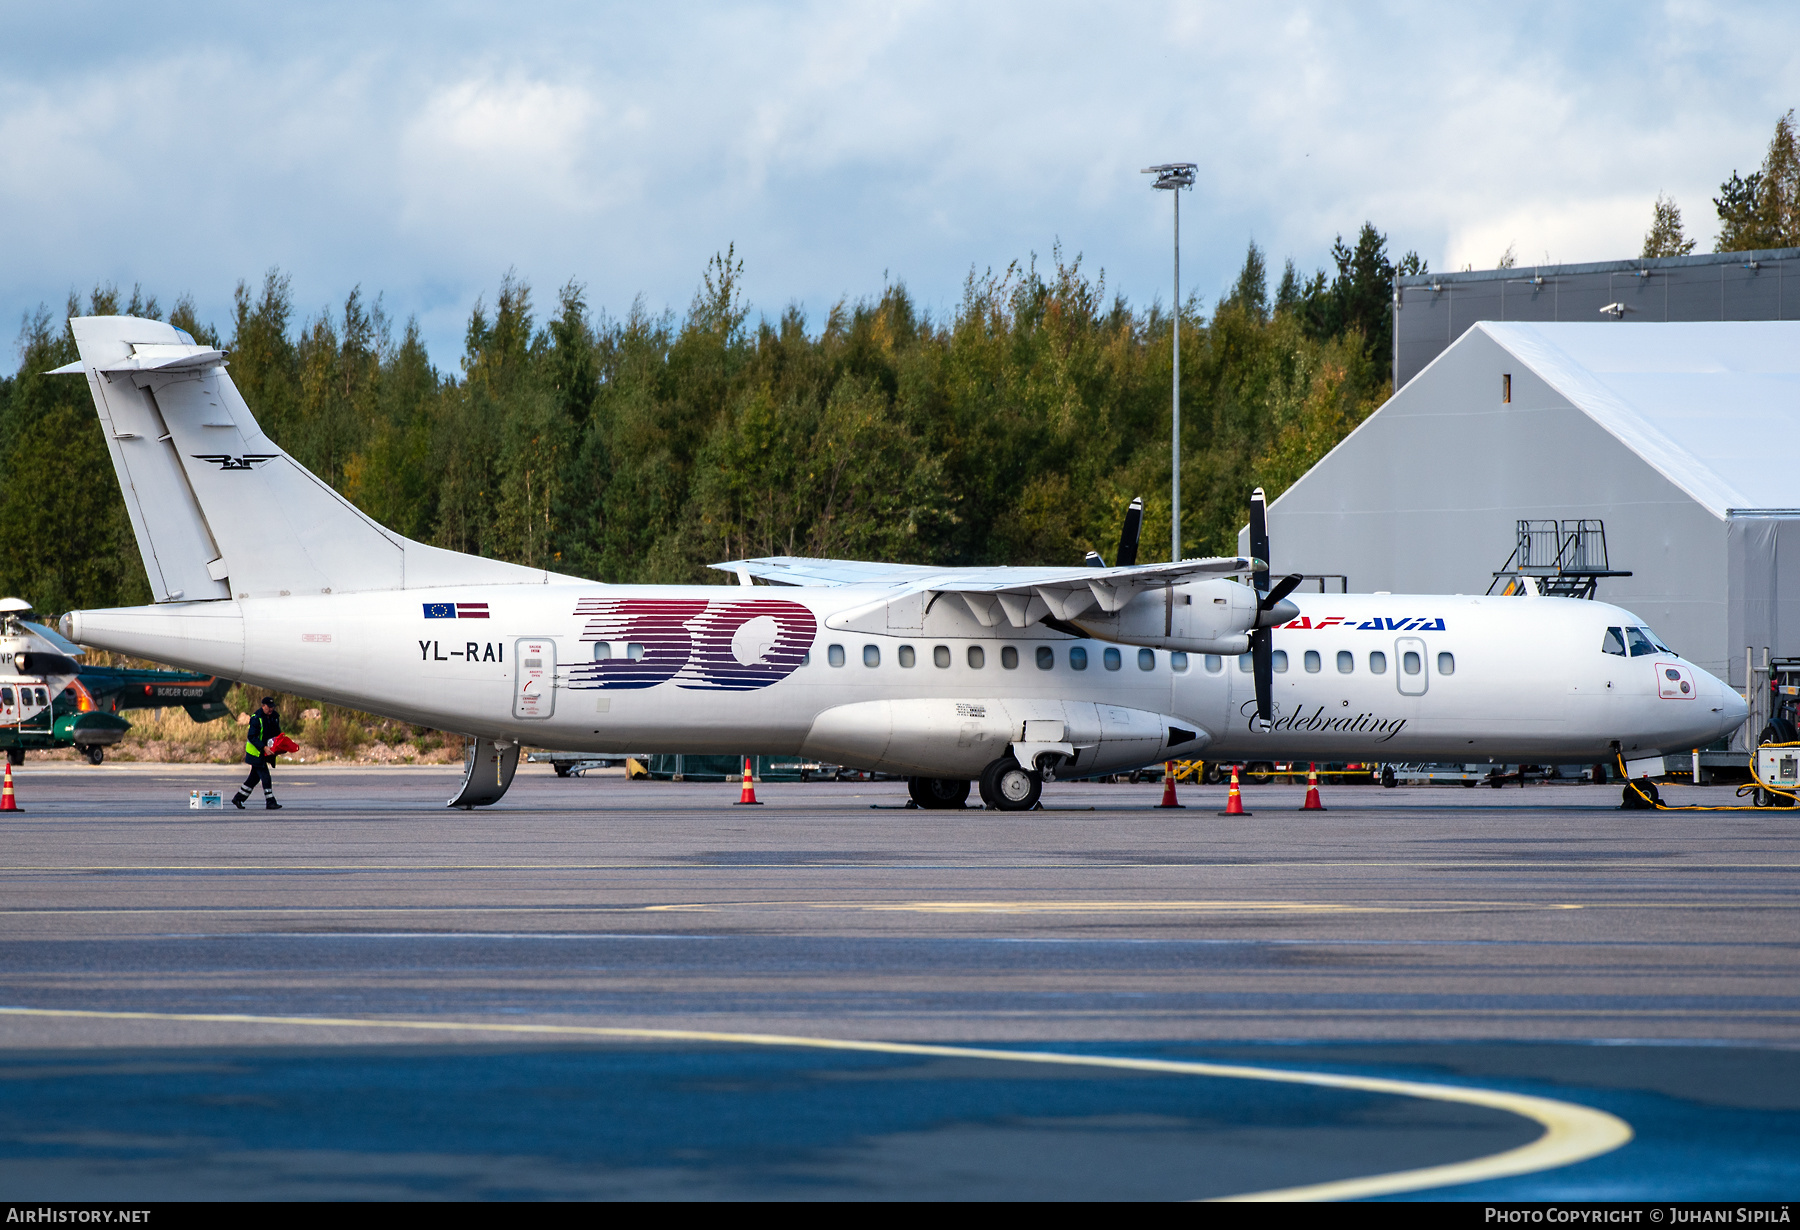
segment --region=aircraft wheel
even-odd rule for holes
[[[942,810],[961,810],[970,791],[970,782],[959,779],[942,779],[922,777],[909,777],[907,781],[909,796],[921,809]]]
[[[1037,804],[1041,795],[1042,781],[1038,774],[1020,766],[1010,757],[1003,757],[993,762],[983,771],[979,786],[981,796],[985,803],[999,810],[1008,811],[1029,810]]]
[[[1263,762],[1258,762],[1246,765],[1241,775],[1242,784],[1257,785],[1265,785],[1272,779],[1274,768],[1273,763]]]
[[[96,765],[103,763],[105,755],[103,747],[96,745],[89,745],[79,749],[91,764]]]

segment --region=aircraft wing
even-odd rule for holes
[[[1245,557],[1210,558],[1112,568],[1078,566],[940,568],[859,561],[815,560],[792,557],[771,557],[714,564],[715,568],[784,584],[805,586],[890,585],[904,593],[956,594],[983,626],[996,627],[1003,617],[1014,627],[1025,627],[1048,615],[1062,621],[1074,620],[1096,606],[1108,614],[1117,612],[1140,593],[1206,577],[1246,573],[1258,570],[1261,562]]]

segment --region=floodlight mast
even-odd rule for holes
[[[1157,175],[1153,188],[1172,191],[1174,206],[1174,307],[1172,318],[1173,372],[1171,443],[1172,494],[1171,528],[1171,561],[1182,560],[1180,449],[1180,358],[1179,339],[1180,289],[1179,266],[1179,190],[1192,188],[1197,170],[1197,163],[1181,162],[1162,164],[1142,169],[1142,173]]]

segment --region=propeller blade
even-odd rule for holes
[[[1249,543],[1251,556],[1265,564],[1265,568],[1253,574],[1253,586],[1259,594],[1267,590],[1269,583],[1269,573],[1266,566],[1270,556],[1270,552],[1265,495],[1263,489],[1259,487],[1252,492]]]
[[[1289,574],[1275,584],[1273,588],[1259,597],[1259,610],[1270,611],[1305,580],[1302,574]]]
[[[1118,565],[1124,567],[1137,564],[1138,549],[1143,515],[1143,500],[1140,495],[1132,500],[1127,510],[1123,524],[1117,557]]]
[[[1269,629],[1259,628],[1251,632],[1251,649],[1253,660],[1254,681],[1259,730],[1268,731],[1272,715],[1272,635]]]

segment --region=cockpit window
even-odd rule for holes
[[[1628,656],[1623,635],[1622,629],[1615,627],[1609,627],[1604,633],[1602,649],[1604,653],[1623,657]]]
[[[1655,655],[1659,651],[1658,646],[1648,634],[1646,629],[1638,628],[1626,628],[1625,632],[1632,657]]]

